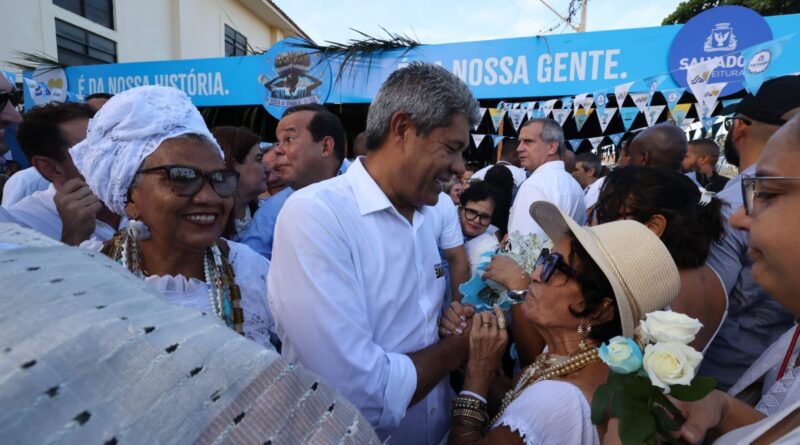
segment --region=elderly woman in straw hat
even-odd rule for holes
[[[664,245],[646,226],[634,221],[618,221],[589,228],[580,226],[552,204],[540,201],[531,206],[531,215],[553,241],[553,249],[543,250],[532,273],[525,301],[521,306],[526,319],[545,339],[547,351],[519,373],[504,398],[499,411],[491,422],[485,409],[489,386],[503,353],[507,340],[505,321],[498,308],[475,314],[471,322],[470,337],[470,348],[463,391],[453,402],[451,444],[485,443],[534,444],[546,443],[599,444],[608,425],[592,425],[589,407],[595,390],[607,380],[609,369],[598,357],[597,346],[620,334],[632,338],[638,323],[649,312],[659,310],[670,303],[680,289],[680,279],[676,266]],[[458,313],[451,308],[445,316],[452,322]],[[487,435],[482,435],[486,427],[490,428]]]
[[[266,276],[270,263],[246,246],[220,238],[230,214],[240,175],[225,166],[222,151],[189,98],[177,89],[159,86],[146,86],[128,90],[113,97],[90,123],[87,138],[70,151],[75,163],[93,192],[113,211],[130,219],[129,225],[101,248],[104,253],[142,279],[168,301],[201,310],[250,339],[269,347],[272,319],[266,300]]]

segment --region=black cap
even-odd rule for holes
[[[749,93],[738,103],[725,108],[722,113],[726,115],[737,113],[741,114],[763,123],[775,125],[782,125],[787,121],[780,117],[790,110],[800,107],[800,76],[794,75],[787,75],[771,79],[763,83],[755,96]]]

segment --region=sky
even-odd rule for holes
[[[343,43],[350,39],[360,37],[350,27],[379,38],[384,35],[380,26],[394,33],[404,33],[426,44],[447,43],[531,36],[536,35],[562,22],[538,0],[502,0],[498,1],[474,0],[339,0],[322,2],[318,0],[272,0],[281,8],[317,43],[332,41]],[[662,20],[675,9],[681,0],[589,0],[587,8],[587,31],[595,31],[660,26]],[[570,0],[545,0],[555,9],[565,16]],[[551,33],[574,32],[568,28],[564,31],[557,30]]]

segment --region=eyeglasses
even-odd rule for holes
[[[271,149],[276,146],[276,143],[270,142],[259,142],[259,148],[262,153],[265,153]]]
[[[577,272],[565,262],[563,256],[558,253],[551,253],[549,249],[545,248],[541,252],[534,266],[534,272],[537,268],[542,267],[539,278],[542,283],[547,283],[552,277],[555,270],[559,270],[571,278],[576,276]]]
[[[491,215],[485,214],[486,213],[481,213],[473,209],[466,207],[463,208],[465,218],[470,221],[477,221],[480,225],[487,226],[491,223]]]
[[[190,197],[196,195],[202,188],[207,179],[215,193],[222,198],[226,198],[231,196],[236,192],[239,181],[239,173],[231,170],[218,170],[209,172],[205,172],[193,167],[178,165],[167,165],[139,170],[136,175],[142,174],[162,172],[166,172],[171,189],[176,195],[184,197]]]
[[[772,194],[756,190],[758,184],[765,182],[781,181],[788,180],[800,180],[800,177],[768,177],[744,176],[741,183],[743,200],[745,211],[747,215],[752,215],[753,213],[756,200],[761,200]]]
[[[728,131],[730,131],[733,126],[733,122],[736,120],[740,120],[746,125],[752,125],[753,122],[750,120],[741,116],[729,116],[725,118],[724,123],[724,128]]]
[[[0,92],[0,110],[2,110],[6,105],[9,101],[15,107],[16,107],[23,103],[23,91],[20,89],[15,89],[9,92]]]

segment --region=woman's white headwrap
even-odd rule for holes
[[[154,152],[164,140],[191,133],[205,136],[220,152],[220,157],[225,155],[211,134],[199,112],[185,93],[172,87],[156,86],[141,86],[119,93],[110,99],[89,123],[87,138],[69,150],[74,163],[85,179],[90,188],[107,207],[119,215],[123,215],[129,189],[137,171],[145,158]]]

